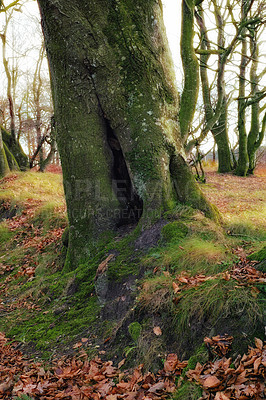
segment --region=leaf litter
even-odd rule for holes
[[[187,271],[183,271],[178,275],[176,276],[172,283],[173,292],[176,296],[172,301],[177,304],[180,300],[179,295],[182,291],[192,287],[198,287],[201,283],[219,278],[228,281],[232,279],[236,281],[239,286],[250,286],[255,295],[260,291],[256,286],[251,286],[260,283],[266,283],[266,274],[258,270],[254,267],[260,262],[250,260],[244,255],[238,258],[240,260],[229,269],[223,272],[212,275],[197,274],[191,277]],[[240,251],[242,249],[236,249],[236,252]],[[168,276],[170,277],[170,273]]]
[[[216,400],[239,399],[243,400],[254,399],[261,399],[265,398],[266,392],[265,386],[266,370],[266,345],[260,339],[256,339],[254,348],[250,347],[248,353],[236,359],[234,363],[231,358],[224,357],[211,362],[206,363],[205,365],[197,364],[194,370],[190,370],[185,374],[189,380],[198,384],[203,388],[203,395],[200,400]],[[217,338],[212,338],[215,342]],[[210,338],[204,338],[206,339],[210,340]]]
[[[189,362],[179,360],[176,354],[172,353],[167,356],[164,364],[164,368],[156,373],[144,372],[143,365],[139,365],[133,372],[121,370],[124,360],[119,363],[119,367],[115,367],[112,361],[103,361],[99,357],[89,360],[86,352],[77,345],[77,355],[53,361],[50,366],[24,358],[14,342],[12,345],[4,335],[0,332],[0,399],[14,399],[23,395],[27,395],[34,399],[43,400],[55,399],[74,400],[100,399],[113,400],[123,399],[128,400],[168,399],[182,382],[186,379],[201,386],[203,390],[202,400],[253,399],[261,399],[265,398],[266,347],[260,339],[256,339],[254,348],[250,347],[248,353],[238,357],[233,364],[231,358],[223,357],[202,365],[198,362],[194,370],[188,370],[185,374],[185,378],[179,378]],[[218,355],[217,349],[229,349],[233,338],[226,335],[204,339]],[[223,355],[226,350],[222,350]]]

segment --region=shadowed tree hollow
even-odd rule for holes
[[[38,0],[50,67],[58,146],[61,158],[69,222],[69,239],[68,254],[65,268],[75,268],[79,262],[87,258],[92,245],[106,230],[114,230],[122,224],[138,223],[143,230],[158,219],[177,202],[183,202],[200,209],[208,216],[215,218],[215,212],[202,195],[186,163],[178,124],[179,99],[175,84],[175,79],[162,16],[162,5],[160,1],[150,0],[93,0],[86,2],[79,0]]]

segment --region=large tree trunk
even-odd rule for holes
[[[213,209],[205,200],[191,175],[185,160],[177,118],[179,108],[173,69],[163,23],[161,3],[154,0],[138,1],[94,0],[87,2],[76,0],[69,2],[62,0],[39,0],[48,56],[50,65],[58,143],[62,164],[70,230],[68,253],[65,268],[75,268],[79,262],[87,258],[89,251],[102,233],[125,223],[139,222],[144,228],[157,219],[176,201],[182,201],[201,209],[209,216],[215,216]]]

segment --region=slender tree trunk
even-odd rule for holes
[[[251,32],[253,33],[253,37],[251,37],[250,43],[252,62],[250,73],[251,96],[255,99],[251,106],[251,125],[247,141],[247,149],[249,161],[248,174],[253,174],[256,164],[256,153],[258,149],[262,143],[264,137],[265,125],[265,121],[262,125],[262,129],[260,131],[260,106],[259,101],[256,101],[256,97],[259,93],[258,81],[259,79],[257,72],[258,60],[258,46],[255,29]]]
[[[227,101],[225,97],[220,118],[212,129],[212,133],[214,138],[217,145],[218,155],[218,172],[223,173],[229,173],[232,169],[231,155],[229,145],[229,141],[227,125]]]
[[[70,229],[68,253],[65,269],[74,268],[88,257],[91,249],[103,232],[116,229],[118,225],[136,222],[144,229],[158,219],[170,208],[174,201],[181,201],[203,210],[207,215],[217,218],[214,210],[206,201],[194,180],[186,163],[177,118],[178,100],[173,69],[163,23],[161,2],[153,0],[132,2],[125,0],[94,0],[85,3],[78,0],[67,2],[63,0],[39,0],[49,62],[51,71],[57,138],[62,165]]]
[[[218,54],[218,68],[217,85],[217,89],[218,99],[222,98],[221,110],[221,114],[216,124],[213,128],[212,132],[215,140],[217,144],[218,154],[218,172],[222,173],[226,173],[232,170],[231,156],[230,152],[228,132],[227,109],[227,100],[225,88],[224,73],[224,65],[223,54]],[[216,23],[218,30],[218,41],[217,46],[218,50],[225,49],[224,23],[225,24],[220,8],[214,0],[215,12]]]
[[[214,139],[218,150],[218,172],[224,173],[229,172],[232,170],[231,156],[230,151],[227,124],[227,102],[225,90],[224,73],[225,60],[223,54],[218,54],[218,65],[217,88],[217,93],[218,99],[215,112],[213,109],[211,102],[211,92],[208,77],[207,66],[208,68],[208,61],[210,54],[201,54],[200,59],[200,72],[204,105],[205,109],[206,121],[212,121],[218,110],[219,115],[216,120],[210,127]],[[223,49],[225,44],[224,33],[224,24],[219,7],[218,7],[214,1],[215,7],[215,13],[216,23],[218,30],[218,50]],[[210,50],[210,43],[209,41],[201,7],[199,7],[199,16],[198,20],[201,32],[201,50]]]
[[[248,168],[247,138],[246,125],[246,120],[245,93],[246,77],[247,55],[247,42],[246,33],[247,29],[245,28],[242,33],[242,43],[241,58],[239,78],[239,88],[238,111],[238,123],[239,145],[239,152],[238,163],[236,171],[236,175],[241,176],[246,176]],[[242,0],[241,11],[242,17],[242,21],[244,20],[245,10],[245,0]]]
[[[33,84],[33,92],[35,111],[36,113],[35,118],[35,123],[37,147],[38,151],[37,151],[39,162],[40,171],[43,172],[44,170],[43,161],[44,163],[44,151],[43,146],[44,142],[41,127],[42,123],[41,118],[42,117],[41,112],[41,106],[40,102],[42,86],[41,69],[42,64],[44,57],[45,49],[43,44],[39,54],[39,58],[36,67],[34,75]]]
[[[8,61],[6,55],[6,32],[5,32],[1,34],[2,44],[2,51],[3,63],[6,75],[7,81],[7,96],[9,105],[10,123],[10,128],[11,138],[13,143],[16,143],[15,122],[15,106],[12,94],[12,79],[8,64]]]
[[[194,18],[195,0],[182,0],[182,15],[181,38],[181,54],[184,73],[184,87],[182,93],[180,105],[180,111],[179,115],[181,136],[184,143],[186,142],[189,134],[189,129],[192,122],[198,97],[199,85],[199,65],[194,48]]]
[[[215,143],[212,150],[212,162],[215,163],[216,159],[216,143]]]

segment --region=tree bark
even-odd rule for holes
[[[194,48],[194,20],[195,0],[182,0],[182,15],[181,38],[181,55],[184,73],[184,86],[181,97],[179,118],[180,120],[180,129],[183,142],[185,143],[189,134],[189,129],[192,122],[198,97],[199,85],[199,65]]]
[[[224,96],[224,101],[222,106],[221,115],[219,119],[212,129],[211,131],[217,145],[218,155],[218,173],[227,173],[232,171],[232,167],[231,154],[229,146],[228,128],[227,125],[228,124],[227,117],[227,101]]]
[[[27,157],[18,141],[14,142],[10,133],[8,132],[1,126],[1,131],[3,140],[6,153],[10,169],[20,170],[25,171],[29,166],[28,157]]]
[[[256,101],[256,97],[260,94],[258,85],[259,77],[257,73],[258,59],[258,45],[256,35],[256,30],[250,28],[250,36],[251,34],[250,44],[252,63],[250,71],[251,96],[255,99],[251,106],[251,125],[247,141],[247,147],[248,157],[249,161],[248,174],[253,174],[256,166],[256,153],[262,143],[264,136],[265,126],[265,122],[263,123],[265,116],[262,122],[262,127],[260,131],[260,106],[259,101],[260,100]]]
[[[39,56],[36,67],[33,80],[33,95],[35,110],[35,124],[37,144],[37,148],[34,154],[36,159],[36,157],[38,154],[40,170],[43,172],[44,153],[43,146],[44,142],[43,138],[46,135],[42,135],[42,128],[41,130],[42,122],[42,112],[40,100],[41,98],[41,92],[43,84],[41,76],[41,69],[45,53],[44,44],[43,44],[40,51]]]
[[[202,195],[186,164],[177,118],[179,108],[173,68],[163,23],[161,2],[153,0],[140,0],[136,2],[125,0],[93,0],[85,3],[80,0],[69,2],[62,0],[39,0],[48,57],[50,66],[58,146],[61,158],[70,230],[68,252],[65,269],[75,268],[79,262],[86,260],[101,234],[122,224],[138,222],[143,229],[156,220],[177,201],[185,202],[203,210],[209,216],[216,217],[215,212]]]
[[[226,173],[232,170],[231,156],[230,151],[227,124],[227,102],[225,88],[224,75],[226,59],[223,53],[218,53],[218,63],[217,86],[217,94],[218,98],[215,110],[213,110],[211,99],[211,91],[209,83],[207,70],[210,53],[200,54],[200,73],[202,85],[202,90],[206,120],[206,125],[212,121],[214,122],[209,125],[218,150],[218,172],[222,173]],[[224,31],[224,22],[219,8],[214,1],[215,11],[216,25],[218,29],[218,38],[217,47],[219,51],[225,46]],[[199,7],[198,21],[201,33],[201,50],[210,50],[210,44],[203,16],[203,11],[201,7]]]
[[[0,130],[0,178],[4,177],[9,171],[9,167],[6,155],[2,138],[2,133]]]
[[[238,124],[239,146],[239,151],[238,164],[236,170],[236,175],[241,176],[246,176],[248,168],[247,138],[246,125],[246,118],[245,95],[246,76],[247,56],[247,39],[246,35],[247,29],[245,28],[242,33],[242,42],[241,59],[239,75],[239,88],[238,111]],[[245,15],[246,1],[242,0],[241,8],[241,12],[242,22],[246,21],[245,20]]]
[[[2,40],[2,58],[7,80],[7,96],[9,105],[10,123],[10,131],[12,142],[16,143],[15,122],[15,105],[14,100],[12,94],[12,77],[9,68],[8,64],[8,60],[6,56],[6,34],[8,23],[10,19],[7,19],[6,25],[4,33],[0,35]]]

